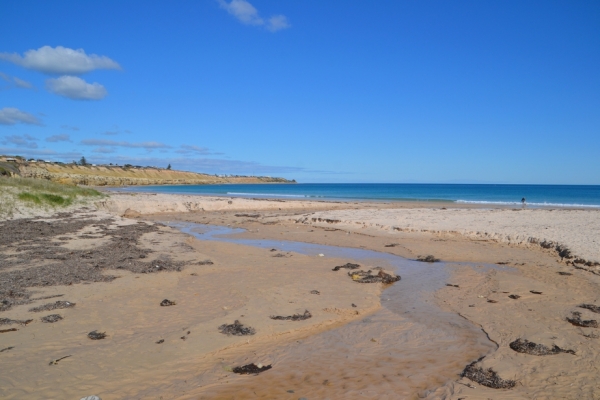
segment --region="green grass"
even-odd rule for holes
[[[84,202],[89,199],[99,198],[105,195],[94,189],[56,183],[46,180],[16,177],[12,178],[6,177],[0,177],[0,216],[5,215],[12,215],[15,208],[20,205],[30,207],[34,206],[47,207],[65,207],[77,202]]]
[[[34,192],[42,192],[71,197],[81,196],[85,197],[102,196],[102,194],[96,190],[90,188],[86,188],[73,185],[69,185],[61,184],[47,180],[41,179],[24,178],[16,177],[10,178],[0,177],[0,190],[4,187],[8,188],[9,187],[26,190]]]

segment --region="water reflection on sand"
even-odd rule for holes
[[[445,312],[434,304],[433,293],[444,285],[448,277],[447,267],[444,263],[426,264],[413,261],[391,254],[362,249],[328,246],[298,242],[233,238],[229,235],[244,231],[227,227],[178,222],[169,224],[202,240],[213,240],[311,255],[323,254],[333,257],[353,259],[365,265],[376,265],[394,269],[402,277],[401,281],[385,289],[382,295],[382,308],[368,317],[305,339],[284,345],[270,345],[266,350],[274,361],[273,369],[258,376],[241,377],[234,382],[209,387],[199,398],[261,398],[296,399],[304,397],[308,399],[343,398],[385,399],[410,398],[443,398],[452,392],[452,383],[467,364],[494,350],[496,345],[489,341],[484,332],[455,313]]]

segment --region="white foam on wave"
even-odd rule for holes
[[[530,202],[525,203],[527,206],[548,207],[561,207],[568,208],[575,207],[596,208],[600,208],[600,205],[579,204],[559,203],[548,203],[546,202],[542,203]],[[460,200],[456,200],[455,203],[470,204],[479,204],[502,205],[515,205],[520,206],[523,204],[520,202],[513,202],[491,201],[480,201]]]
[[[274,197],[287,197],[302,198],[306,198],[311,196],[304,195],[286,194],[264,193],[254,193],[232,192],[227,192],[228,195],[250,196]]]

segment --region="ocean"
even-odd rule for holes
[[[521,185],[497,184],[329,184],[301,183],[303,184],[246,184],[135,186],[124,189],[128,191],[162,193],[209,195],[240,197],[338,200],[345,201],[427,201],[515,206],[520,206],[522,197],[526,199],[527,207],[573,207],[600,208],[600,185]]]

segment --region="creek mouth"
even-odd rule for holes
[[[381,294],[382,309],[364,318],[293,343],[273,345],[265,349],[274,361],[272,370],[257,376],[249,376],[241,380],[209,387],[199,398],[274,398],[291,399],[340,398],[351,399],[444,398],[452,395],[454,383],[466,365],[496,350],[496,346],[481,329],[454,313],[444,311],[435,304],[434,292],[446,285],[449,275],[448,264],[441,262],[429,265],[391,254],[371,250],[278,240],[253,239],[230,237],[235,234],[244,233],[244,229],[185,222],[170,222],[166,224],[201,240],[217,241],[315,256],[323,253],[327,257],[350,259],[365,265],[383,266],[401,276],[402,280],[387,287]]]

